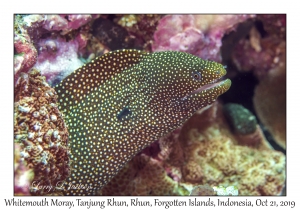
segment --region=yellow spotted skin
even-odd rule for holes
[[[178,127],[192,115],[197,110],[214,102],[219,95],[227,91],[232,83],[228,79],[213,87],[206,86],[227,73],[222,65],[215,62],[203,60],[195,56],[186,53],[170,51],[166,52],[148,53],[136,50],[119,50],[105,54],[80,68],[55,87],[59,97],[60,110],[64,112],[69,131],[69,146],[71,150],[71,174],[67,179],[64,186],[64,195],[96,195],[99,190],[110,181],[125,164],[136,154],[154,141],[170,132]],[[195,90],[202,87],[199,92]]]

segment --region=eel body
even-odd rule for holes
[[[221,64],[211,61],[207,61],[186,53],[169,51],[165,52],[147,53],[136,50],[118,50],[103,55],[80,68],[66,78],[54,88],[57,90],[60,110],[64,113],[69,132],[69,145],[71,152],[71,173],[64,183],[63,190],[64,195],[97,195],[100,189],[108,183],[133,156],[151,143],[175,129],[185,122],[197,110],[213,103],[217,97],[228,90],[231,84],[229,79],[217,82],[227,72]]]

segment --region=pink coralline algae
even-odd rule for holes
[[[239,71],[253,71],[255,75],[258,79],[262,79],[263,77],[267,77],[268,72],[273,69],[279,67],[285,66],[286,42],[285,38],[286,24],[285,26],[286,19],[286,15],[257,15],[257,19],[263,24],[264,32],[263,37],[261,30],[258,30],[256,26],[252,27],[249,33],[249,37],[240,40],[235,47],[232,55],[232,59]]]
[[[186,52],[195,55],[204,59],[208,59],[216,61],[221,61],[220,48],[222,45],[222,38],[224,34],[234,30],[237,24],[255,16],[256,15],[167,15],[159,21],[157,30],[154,34],[154,41],[152,47],[152,51],[160,51],[173,50]]]
[[[14,66],[15,80],[17,79],[21,72],[26,72],[33,67],[37,60],[37,55],[38,57],[37,51],[32,42],[31,41],[30,37],[25,33],[23,34],[15,34],[14,41],[15,56],[14,57]]]
[[[260,14],[262,15],[257,15],[257,18],[262,21],[262,22],[267,33],[271,34],[275,34],[279,37],[283,39],[287,38],[286,37],[286,14],[275,14],[277,15],[271,14]]]
[[[84,26],[92,20],[99,17],[99,15],[75,15],[69,14],[71,15],[28,15],[24,16],[16,15],[15,18],[19,28],[20,27],[23,28],[23,33],[25,30],[34,41],[38,41],[40,37],[44,34],[49,34],[49,32],[53,32],[61,35],[65,35]]]
[[[44,28],[50,31],[57,30],[55,31],[66,29],[68,25],[68,20],[63,17],[59,15],[46,15],[45,18],[45,23]]]
[[[285,51],[286,45],[285,41],[275,36],[270,36],[265,38],[261,38],[261,37],[255,28],[252,28],[250,32],[250,39],[244,39],[240,40],[235,47],[232,59],[237,67],[239,71],[253,71],[256,77],[260,79],[266,76],[270,70],[275,68],[278,66],[285,66]]]
[[[38,44],[39,56],[36,63],[35,68],[40,69],[42,74],[46,77],[48,82],[52,85],[59,81],[60,81],[76,69],[82,66],[83,62],[79,58],[77,53],[82,39],[81,37],[77,37],[79,38],[69,41],[69,42],[62,38],[53,39],[49,38],[45,39],[41,39]]]
[[[63,34],[64,34],[72,30],[77,29],[82,26],[86,24],[91,21],[94,17],[99,17],[95,15],[94,16],[92,15],[45,15],[45,21],[44,28],[50,31],[58,31],[62,30]]]
[[[41,70],[42,74],[46,76],[47,80],[51,85],[55,82],[62,80],[66,75],[83,65],[83,62],[79,60],[78,55],[82,49],[86,47],[87,43],[87,32],[81,29],[85,25],[95,18],[99,17],[99,15],[68,15],[15,15],[15,38],[14,42],[15,54],[14,60],[15,80],[19,77],[21,71],[22,72],[26,73],[34,66]],[[69,33],[74,31],[76,31],[67,37]],[[65,41],[67,38],[71,41]],[[42,39],[41,37],[46,37]]]

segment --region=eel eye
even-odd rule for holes
[[[193,78],[198,81],[201,80],[201,74],[198,72],[193,72]]]

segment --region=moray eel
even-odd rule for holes
[[[102,55],[75,71],[55,87],[58,94],[59,108],[64,113],[69,132],[69,145],[71,152],[71,172],[63,186],[65,195],[97,195],[103,186],[107,184],[133,156],[156,140],[182,125],[197,110],[213,103],[219,95],[227,91],[232,83],[229,79],[217,82],[227,72],[221,64],[211,61],[207,61],[186,53],[173,51],[149,53],[136,50],[118,50]]]

